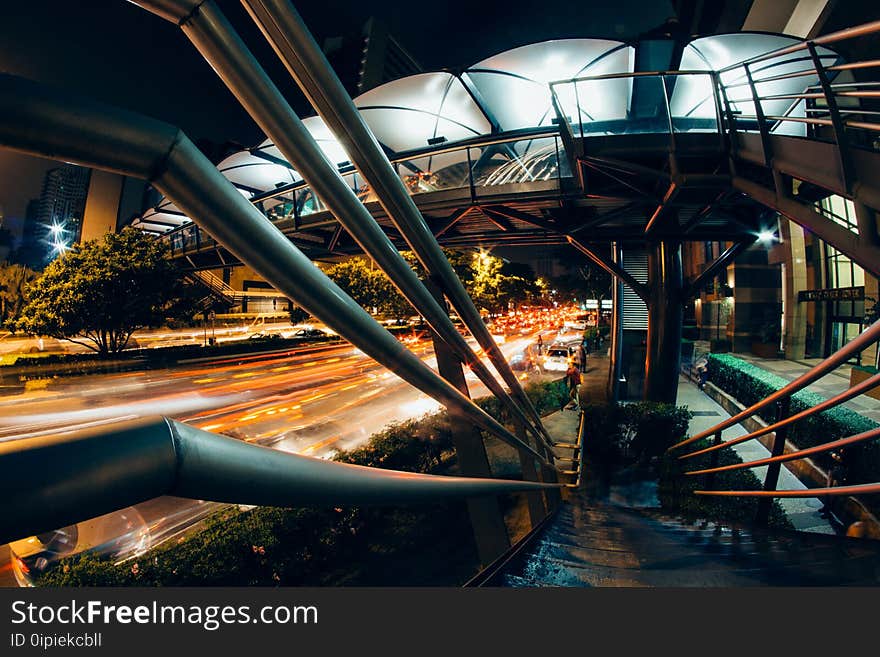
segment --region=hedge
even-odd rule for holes
[[[619,471],[633,463],[644,466],[648,463],[658,481],[658,497],[663,511],[699,519],[722,520],[747,524],[753,522],[757,511],[757,500],[746,498],[695,496],[694,491],[705,487],[705,478],[684,476],[686,471],[708,467],[712,458],[707,455],[684,461],[678,459],[678,453],[668,454],[666,450],[686,435],[692,414],[686,407],[654,402],[639,402],[626,404],[591,404],[584,407],[585,423],[588,428],[584,449],[588,465],[592,471],[601,470],[606,476],[614,471]],[[743,470],[717,473],[712,488],[734,490],[751,490],[760,488],[761,483],[751,471]],[[770,515],[770,524],[775,527],[792,528],[778,502],[774,500]],[[731,450],[721,450],[718,465],[725,465],[742,462],[739,456]],[[709,446],[705,440],[695,446]]]
[[[712,354],[708,361],[709,381],[748,407],[787,385],[789,381],[764,369],[729,354]],[[838,406],[795,423],[789,428],[788,439],[799,448],[806,448],[867,431],[880,426],[875,422],[846,407]],[[875,441],[848,448],[846,457],[847,477],[846,483],[852,484],[875,482],[880,478],[880,447]],[[827,399],[805,389],[792,396],[790,408],[793,414],[813,407]],[[775,421],[776,408],[772,405],[757,413],[765,422],[771,423]],[[812,458],[823,468],[831,468],[831,460],[825,453]]]

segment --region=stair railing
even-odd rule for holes
[[[697,443],[713,436],[711,446],[695,445],[697,449],[678,456],[681,461],[708,454],[712,455],[710,466],[685,472],[685,476],[706,476],[711,478],[718,473],[764,466],[769,466],[762,490],[697,490],[694,494],[710,496],[760,497],[756,518],[757,524],[767,524],[772,498],[817,497],[832,497],[880,493],[880,482],[846,486],[831,486],[800,490],[777,490],[779,473],[782,463],[831,452],[880,438],[880,427],[811,447],[785,453],[788,428],[796,422],[838,406],[880,384],[880,374],[876,374],[865,381],[816,405],[795,414],[790,413],[791,398],[797,393],[847,362],[851,358],[880,339],[880,321],[877,321],[842,348],[779,390],[731,417],[670,447],[669,452]],[[771,432],[775,432],[770,457],[734,464],[719,466],[717,459],[719,450],[756,439]],[[776,420],[767,427],[727,441],[721,437],[724,430],[751,417],[756,413],[776,404]]]

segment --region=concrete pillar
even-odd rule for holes
[[[125,176],[95,169],[91,173],[79,240],[83,242],[101,237],[107,233],[112,233],[116,231],[118,215],[124,179]]]
[[[497,497],[481,497],[467,499],[467,507],[481,564],[488,565],[508,549],[510,544],[504,519]],[[492,473],[480,431],[468,420],[449,409],[452,428],[452,437],[461,476],[491,477]],[[461,363],[447,344],[431,330],[434,349],[440,375],[465,395],[470,396]],[[429,281],[425,284],[441,304],[445,306],[445,299],[437,286]]]
[[[648,245],[648,286],[649,290],[648,315],[648,338],[645,381],[645,400],[676,403],[680,363],[683,315],[683,286],[680,244],[672,241],[662,241]]]
[[[801,360],[805,358],[807,317],[808,309],[807,304],[798,302],[798,295],[800,291],[808,289],[806,253],[803,229],[789,220],[781,219],[780,224],[781,242],[771,255],[771,263],[778,257],[783,266],[784,280],[784,314],[783,323],[784,339],[783,343],[785,358],[789,360]]]

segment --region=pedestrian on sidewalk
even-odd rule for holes
[[[583,343],[579,343],[576,352],[578,357],[579,363],[579,368],[581,372],[585,373],[587,369],[587,354],[585,349]]]
[[[542,335],[538,333],[537,342],[537,354],[539,357],[542,356],[543,348],[543,344]]]
[[[579,410],[579,390],[581,382],[581,374],[578,368],[572,362],[569,366],[565,374],[565,379],[568,390],[568,405],[564,407],[574,410]]]
[[[581,357],[580,351],[577,349],[571,349],[570,347],[569,352],[571,355],[571,363],[577,368],[578,372],[581,372],[583,367]]]

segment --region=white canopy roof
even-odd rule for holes
[[[447,72],[421,73],[389,82],[356,97],[354,102],[380,143],[395,153],[426,149],[434,143],[443,146],[486,134],[553,125],[556,114],[551,102],[550,82],[634,71],[635,47],[622,42],[602,39],[564,39],[526,45],[494,55],[467,68],[460,76]],[[737,33],[695,39],[684,48],[680,70],[714,71],[800,41],[790,36],[757,33]],[[632,78],[625,78],[555,85],[563,114],[575,123],[627,118],[632,100]],[[268,139],[255,148],[230,155],[217,168],[249,198],[303,180],[294,167],[288,164],[276,147]],[[816,75],[764,82],[764,78],[811,68],[805,50],[791,55],[754,65],[753,76],[761,95],[791,95],[816,83]],[[676,78],[670,104],[672,117],[703,119],[716,117],[710,76],[696,75]],[[319,116],[302,120],[331,164],[341,169],[350,165],[349,157]],[[162,232],[190,221],[165,199],[133,223],[149,231]],[[738,86],[745,80],[741,69],[721,75],[734,109],[750,116],[755,113],[748,86]],[[460,164],[466,159],[462,152],[451,152],[436,156],[416,157],[402,169],[434,172]],[[803,101],[772,100],[761,103],[766,115],[805,116]],[[802,133],[805,125],[788,122],[776,126],[778,132]],[[817,48],[826,66],[839,58],[827,48]],[[356,191],[364,185],[357,174],[348,174],[345,181]],[[511,146],[517,153],[532,147],[531,141]],[[266,200],[267,209],[278,202]],[[521,163],[510,171],[524,170]]]

